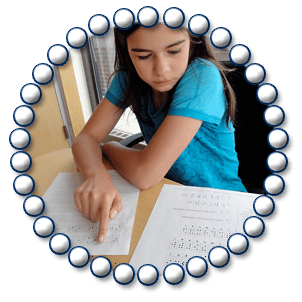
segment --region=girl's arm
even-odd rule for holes
[[[124,112],[104,98],[95,111],[79,135],[75,139],[72,145],[72,150],[75,162],[84,179],[84,183],[75,191],[74,197],[77,208],[79,212],[84,214],[85,217],[95,222],[100,222],[99,228],[98,241],[102,243],[105,239],[108,227],[109,217],[113,218],[116,214],[122,210],[122,203],[120,195],[113,185],[109,174],[102,161],[102,152],[100,146],[101,141],[106,138]]]
[[[114,127],[120,118],[124,111],[120,109],[104,98],[97,107],[83,129],[73,142],[72,150],[77,167],[82,174],[89,173],[93,171],[104,170],[105,168],[102,162],[102,153],[100,148],[100,144],[108,135]]]
[[[102,147],[103,152],[117,171],[136,186],[142,189],[147,189],[159,182],[163,178],[180,155],[188,145],[196,134],[202,123],[202,121],[188,117],[168,115],[164,120],[146,148],[142,150],[131,149],[123,146],[116,142],[109,142]]]

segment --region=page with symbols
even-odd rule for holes
[[[246,218],[254,215],[253,206],[254,199],[260,195],[238,192],[206,188],[169,185],[164,185],[137,246],[131,259],[130,263],[136,271],[144,264],[152,264],[162,273],[166,265],[170,263],[178,263],[185,269],[186,263],[192,256],[201,256],[207,261],[208,252],[215,246],[222,246],[227,247],[227,241],[230,235],[234,233],[243,233],[243,224]]]
[[[77,210],[74,200],[74,192],[83,182],[83,178],[79,172],[69,173],[59,173],[59,174],[43,196],[45,204],[45,210],[43,215],[49,217],[55,222],[55,233],[64,233],[70,238],[72,246],[82,246],[88,249],[90,255],[128,255],[135,213],[139,195],[139,189],[130,183],[114,170],[110,170],[109,173],[113,183],[117,189],[122,199],[123,206],[123,210],[112,219],[109,220],[109,225],[105,242],[99,243],[96,241],[99,228],[99,223],[93,223]]]

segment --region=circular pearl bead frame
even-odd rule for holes
[[[42,91],[39,85],[47,85],[53,80],[54,74],[53,68],[49,64],[41,63],[33,67],[32,76],[35,83],[27,83],[20,90],[21,101],[27,105],[19,106],[14,112],[14,120],[19,127],[26,127],[34,122],[34,110],[30,107],[38,103],[42,97]],[[26,214],[33,217],[39,216],[34,223],[34,231],[37,236],[44,238],[50,237],[54,233],[55,225],[51,218],[41,215],[45,207],[43,199],[35,195],[29,195],[34,191],[35,182],[29,175],[21,174],[15,178],[13,185],[15,192],[20,195],[27,196],[24,202],[23,207]],[[252,63],[246,67],[244,76],[248,84],[259,85],[256,95],[259,102],[268,106],[274,103],[278,97],[278,92],[275,86],[269,83],[264,83],[266,72],[263,66],[257,63]],[[49,242],[50,249],[56,254],[60,255],[68,252],[68,259],[71,265],[78,268],[86,266],[89,262],[90,256],[89,251],[80,245],[70,249],[70,239],[65,234],[59,233],[52,236]],[[215,48],[224,49],[232,44],[232,36],[230,31],[223,27],[213,29],[210,35],[210,41]],[[49,63],[55,66],[62,66],[68,61],[69,55],[68,49],[64,45],[56,44],[49,48],[47,55]],[[207,17],[197,13],[189,19],[188,28],[193,35],[200,36],[205,35],[210,30],[210,23]],[[189,259],[185,266],[190,277],[199,278],[205,275],[208,270],[208,265],[206,260],[198,255]],[[88,34],[83,28],[75,27],[69,30],[66,35],[66,40],[69,47],[77,49],[84,47],[88,41]],[[250,61],[251,53],[248,47],[242,44],[235,44],[229,52],[230,61],[236,66],[243,66]],[[208,252],[208,259],[211,265],[218,268],[226,266],[231,258],[227,248],[218,245]],[[109,31],[110,25],[108,17],[98,14],[91,17],[88,23],[88,28],[91,34],[98,36],[104,35]],[[23,128],[17,128],[10,133],[9,142],[14,149],[21,150],[26,149],[31,141],[30,133]],[[257,216],[251,216],[244,221],[243,230],[248,237],[255,238],[261,236],[265,228],[263,220]],[[275,207],[274,201],[270,196],[262,195],[255,199],[253,207],[256,214],[262,217],[271,216]],[[185,279],[185,270],[180,264],[172,263],[165,267],[163,275],[166,282],[175,285],[180,283]],[[140,9],[137,15],[137,19],[140,25],[148,28],[156,25],[159,19],[159,15],[156,9],[150,6],[145,6]],[[239,255],[245,252],[248,248],[249,243],[245,234],[235,233],[228,238],[227,247],[232,254]],[[124,30],[131,28],[136,20],[132,11],[126,8],[121,8],[115,12],[113,19],[115,26]],[[171,28],[178,28],[184,25],[185,16],[182,10],[176,7],[171,7],[165,11],[163,18],[165,25]],[[90,270],[95,277],[104,278],[111,274],[112,267],[111,262],[105,257],[100,256],[92,260]],[[288,145],[289,137],[285,130],[275,127],[268,135],[268,143],[271,148],[277,150],[283,149]],[[114,268],[113,276],[117,283],[125,285],[131,283],[135,277],[135,272],[131,265],[123,263]],[[144,264],[138,271],[137,276],[140,283],[147,286],[151,286],[157,282],[159,274],[157,268],[152,265]],[[285,183],[282,177],[276,174],[272,174],[265,179],[264,188],[268,195],[279,195],[284,191]],[[17,173],[23,173],[31,168],[31,159],[29,154],[20,151],[11,156],[11,166]],[[285,116],[284,111],[278,106],[269,106],[265,111],[263,115],[264,120],[269,126],[274,127],[281,125]],[[267,166],[274,173],[280,173],[286,169],[288,161],[285,154],[275,151],[267,158]]]

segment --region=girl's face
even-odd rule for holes
[[[156,26],[148,29],[143,27],[141,27],[129,36],[127,40],[127,45],[129,54],[137,73],[142,80],[151,86],[154,92],[166,92],[170,91],[182,76],[186,70],[188,65],[190,44],[189,36],[185,31],[172,29],[168,28],[165,24],[159,24]]]

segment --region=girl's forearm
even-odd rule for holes
[[[102,147],[103,153],[109,160],[113,167],[122,175],[129,181],[137,187],[143,189],[147,189],[149,186],[145,182],[145,177],[142,177],[142,163],[143,159],[142,155],[142,150],[133,149],[125,147],[115,141],[110,141],[112,142],[107,143]]]
[[[93,137],[87,134],[79,134],[74,140],[72,146],[72,151],[76,165],[79,170],[84,178],[85,178],[92,174],[96,173],[103,174],[104,177],[110,178],[109,174],[102,161],[102,151],[97,140]]]

